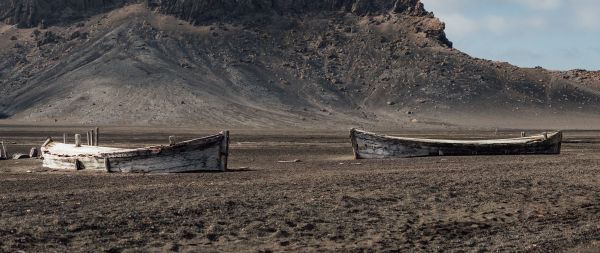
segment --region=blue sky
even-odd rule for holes
[[[500,61],[506,61],[521,67],[541,66],[549,69],[558,70],[577,69],[600,70],[600,0],[422,0],[427,10],[433,12],[436,16],[446,23],[446,32],[450,40],[454,43],[454,47],[475,57]]]

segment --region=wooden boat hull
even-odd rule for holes
[[[174,144],[167,146],[157,146],[135,149],[122,149],[86,146],[78,147],[73,145],[58,143],[48,140],[42,147],[43,165],[48,168],[55,169],[78,170],[98,170],[110,172],[166,173],[175,173],[201,171],[223,171],[227,169],[229,135],[227,131],[215,135]]]
[[[508,139],[466,141],[421,139],[396,137],[377,134],[355,129],[352,129],[350,136],[353,147],[355,158],[360,159],[402,158],[432,156],[461,156],[484,155],[518,155],[541,154],[560,154],[562,138],[562,131],[527,137]]]

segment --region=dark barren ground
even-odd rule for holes
[[[510,251],[543,252],[559,251],[592,252],[600,247],[600,132],[567,132],[562,154],[557,156],[438,157],[396,160],[353,160],[345,132],[233,131],[230,159],[231,172],[166,175],[138,175],[48,171],[41,168],[40,160],[0,161],[0,252],[51,252],[84,251],[133,252],[162,251],[366,251]],[[132,146],[166,142],[167,136],[175,132],[182,138],[214,132],[181,129],[173,131],[115,128],[105,130],[102,141],[107,145]],[[64,128],[45,128],[0,126],[0,138],[10,141],[10,153],[41,144],[45,136],[61,136]],[[490,132],[464,132],[436,133],[440,137],[493,136]],[[301,163],[277,163],[278,160],[301,159]],[[433,136],[429,133],[409,132],[404,135]],[[502,132],[503,137],[516,133]]]

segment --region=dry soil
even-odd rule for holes
[[[519,252],[586,251],[592,252],[600,247],[600,132],[567,132],[562,155],[552,156],[436,157],[392,160],[353,160],[346,132],[232,131],[230,172],[157,175],[51,171],[41,168],[41,160],[0,161],[0,252],[53,252],[82,251],[92,252],[217,251],[267,252],[272,251],[415,251],[440,252],[515,251]],[[134,146],[168,142],[166,137],[174,132],[183,138],[215,132],[211,130],[180,129],[171,131],[115,128],[104,130],[102,142],[115,146]],[[24,150],[41,143],[46,136],[61,136],[64,128],[40,128],[17,126],[1,126],[0,133],[13,151]],[[442,133],[404,132],[405,135],[465,138],[476,136],[494,136],[491,132],[463,132]],[[278,161],[300,159],[298,163],[278,163]],[[512,136],[515,132],[501,132],[500,136]],[[69,127],[70,133],[83,130]]]

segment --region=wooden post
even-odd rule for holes
[[[85,169],[84,165],[81,161],[76,159],[75,162],[76,171],[77,170],[81,170]]]
[[[66,144],[67,140],[66,142],[67,137],[66,133],[63,133],[63,143]]]
[[[544,132],[543,135],[545,140],[549,139],[548,138],[548,132]]]
[[[107,172],[110,172],[111,167],[109,158],[105,157],[104,160],[104,165]]]
[[[38,149],[36,147],[32,147],[30,150],[29,155],[30,158],[37,158],[39,156]]]
[[[360,157],[358,151],[358,146],[355,135],[355,128],[352,128],[350,132],[350,137],[353,150],[354,154],[354,159],[356,160],[360,159]]]
[[[1,141],[1,147],[2,149],[0,151],[0,158],[3,159],[8,159],[6,149],[4,143],[4,141]]]
[[[95,134],[94,139],[95,143],[94,143],[95,145],[93,146],[99,146],[99,127],[96,127],[95,130]]]
[[[521,132],[521,137],[526,137],[526,133],[525,132]]]
[[[94,141],[95,132],[96,131],[92,130],[90,132],[91,141],[90,139],[90,146],[94,146],[95,140]]]
[[[52,138],[50,137],[48,137],[46,141],[43,143],[41,147],[43,148],[47,146],[49,143],[53,142]]]
[[[223,137],[220,148],[220,152],[221,170],[223,171],[227,170],[228,161],[229,143],[229,131],[226,130],[220,133],[223,134]]]
[[[81,147],[81,135],[79,134],[75,134],[75,146],[77,147]]]
[[[175,136],[169,136],[169,145],[175,145],[176,141],[175,140]]]
[[[86,135],[87,145],[89,146],[91,145],[90,132],[88,131],[87,130]]]
[[[495,135],[497,136],[499,133],[498,128],[495,128]]]

